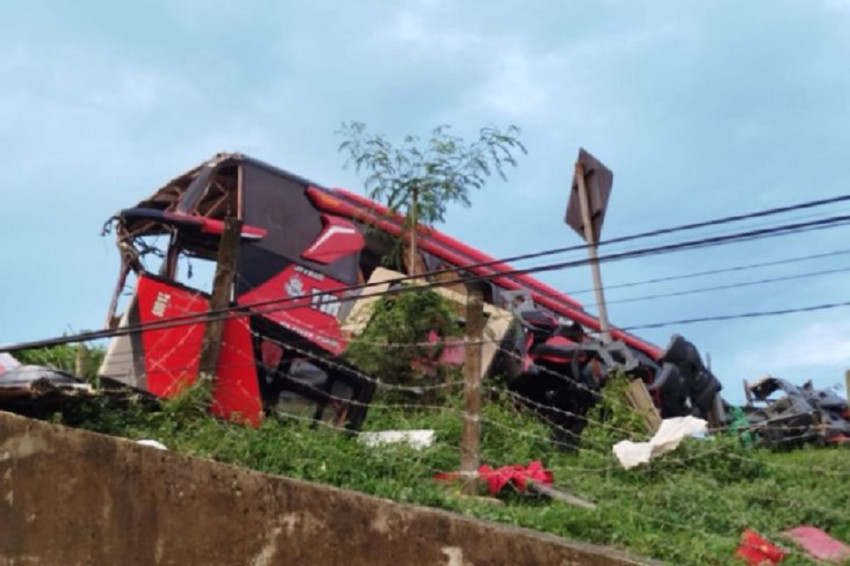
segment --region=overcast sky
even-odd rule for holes
[[[132,3],[8,1],[0,24],[0,146],[3,164],[0,217],[0,344],[101,327],[119,264],[112,239],[99,236],[109,215],[140,200],[174,176],[221,150],[245,152],[327,185],[360,189],[353,171],[344,169],[335,133],[342,121],[357,120],[386,135],[423,134],[443,122],[468,137],[485,125],[518,125],[529,151],[505,183],[495,180],[473,197],[473,208],[451,208],[443,230],[496,257],[581,242],[562,222],[573,161],[580,146],[587,148],[616,172],[603,238],[612,238],[654,228],[847,193],[850,146],[850,3],[846,0],[654,2],[502,2],[474,3],[456,0],[309,2],[144,1]],[[850,364],[850,308],[808,314],[654,329],[640,334],[661,346],[678,331],[710,355],[728,399],[740,400],[741,382],[767,373],[826,386],[839,383]],[[768,285],[610,305],[611,319],[621,326],[850,300],[847,272]],[[847,227],[813,233],[603,265],[604,282],[611,284],[849,248]],[[608,291],[608,300],[850,267],[850,255],[730,274]],[[584,268],[540,275],[541,279],[570,293],[589,287],[589,272]],[[848,213],[848,205],[787,216],[785,220]],[[594,311],[592,293],[575,295]]]

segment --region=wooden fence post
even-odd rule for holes
[[[478,486],[478,469],[480,465],[480,429],[482,342],[484,324],[483,303],[483,295],[480,285],[473,283],[468,285],[466,308],[466,335],[464,369],[463,422],[461,445],[461,474],[463,485],[463,492],[468,495],[476,495]]]
[[[225,226],[218,249],[216,272],[214,277],[212,293],[209,306],[209,312],[214,313],[228,307],[231,299],[231,293],[236,271],[242,224],[240,219],[232,217],[226,219]],[[199,379],[210,380],[214,379],[223,334],[225,319],[223,317],[206,321],[205,333],[200,356]]]
[[[85,344],[79,343],[76,348],[75,357],[75,370],[74,372],[75,376],[84,379],[84,375],[87,369],[87,355],[88,353]]]

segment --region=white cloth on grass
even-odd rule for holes
[[[613,451],[623,467],[629,469],[648,462],[652,459],[662,454],[676,449],[685,437],[706,433],[707,421],[691,416],[664,419],[655,435],[647,442],[641,442],[637,443],[626,440],[621,441],[613,446]]]

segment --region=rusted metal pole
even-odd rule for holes
[[[583,166],[577,162],[575,166],[575,174],[581,208],[582,220],[585,237],[587,243],[596,301],[598,308],[602,338],[605,343],[611,342],[611,337],[607,311],[597,253],[597,244],[590,207],[588,191],[586,186]]]
[[[464,493],[468,495],[476,495],[478,486],[478,469],[480,465],[480,412],[481,404],[482,340],[484,324],[483,305],[483,294],[479,285],[473,283],[467,285],[466,322],[466,335],[464,369],[463,421],[461,445],[461,475]]]
[[[242,222],[239,218],[231,217],[226,220],[218,251],[216,270],[209,307],[211,313],[228,307],[231,300],[232,289],[236,271]],[[200,358],[199,379],[214,380],[225,322],[221,317],[206,322],[204,339],[201,350]]]

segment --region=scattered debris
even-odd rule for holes
[[[402,431],[398,430],[374,432],[361,432],[358,438],[368,446],[375,446],[386,443],[399,443],[403,442],[418,450],[426,448],[432,445],[435,437],[435,431],[428,429],[423,429],[419,430],[408,430]]]
[[[624,468],[629,469],[648,462],[652,459],[662,454],[676,449],[685,437],[706,433],[707,421],[690,416],[667,419],[664,419],[655,435],[647,442],[636,443],[628,440],[621,441],[613,446],[613,451]]]
[[[68,409],[79,403],[98,397],[106,399],[115,406],[126,406],[133,403],[151,407],[159,406],[157,398],[149,393],[128,387],[122,383],[107,379],[100,379],[99,388],[66,372],[46,367],[33,365],[19,365],[0,374],[0,409],[32,417],[47,415],[54,411]]]
[[[0,399],[37,399],[54,396],[62,396],[67,397],[94,394],[92,386],[68,373],[40,366],[30,365],[20,365],[1,373],[0,378]]]
[[[539,483],[529,479],[527,486],[529,490],[539,494],[561,502],[587,509],[596,509],[597,507],[595,503],[567,492],[561,489]]]
[[[783,379],[768,376],[750,384],[744,383],[748,404],[742,409],[748,421],[745,427],[741,427],[757,445],[773,448],[786,447],[807,443],[836,444],[850,441],[850,409],[846,400],[827,390],[816,390],[810,381],[799,387]],[[772,400],[771,395],[778,392],[783,394]]]
[[[643,380],[639,379],[634,379],[629,381],[629,386],[626,392],[627,399],[630,405],[637,411],[643,415],[644,421],[647,428],[650,432],[656,432],[661,425],[663,419],[653,401]]]
[[[487,482],[488,488],[491,494],[496,495],[509,485],[520,491],[525,491],[528,481],[550,486],[553,482],[553,477],[551,472],[545,469],[539,461],[531,461],[528,466],[516,465],[504,466],[497,469],[492,468],[486,464],[479,467],[478,473],[480,478]]]
[[[509,485],[520,491],[525,491],[528,482],[534,482],[550,486],[553,482],[553,477],[551,472],[545,469],[539,461],[531,461],[528,466],[518,465],[503,466],[497,469],[485,464],[480,466],[477,472],[478,477],[486,481],[491,494],[496,495]],[[438,473],[434,479],[441,480],[454,480],[461,477],[461,471]]]
[[[0,353],[0,374],[1,374],[9,370],[20,366],[21,365],[11,354],[5,353]]]
[[[782,562],[787,554],[783,549],[765,539],[751,529],[745,529],[742,535],[741,543],[736,551],[735,556],[745,561],[750,566],[765,566]]]
[[[553,474],[538,461],[532,461],[527,466],[519,465],[508,465],[495,469],[488,465],[481,465],[477,471],[478,477],[486,482],[490,494],[494,496],[501,494],[506,487],[511,487],[513,491],[524,492],[530,492],[541,495],[572,505],[594,510],[597,504],[553,486]],[[461,472],[449,472],[436,475],[435,480],[453,480],[461,478]]]
[[[136,440],[136,443],[141,445],[150,447],[162,450],[167,450],[167,447],[163,444],[155,440],[147,439]]]
[[[833,538],[821,529],[811,526],[800,526],[783,532],[782,535],[788,538],[797,544],[802,548],[813,558],[817,560],[838,563],[844,563],[850,559],[850,547],[838,540]]]

